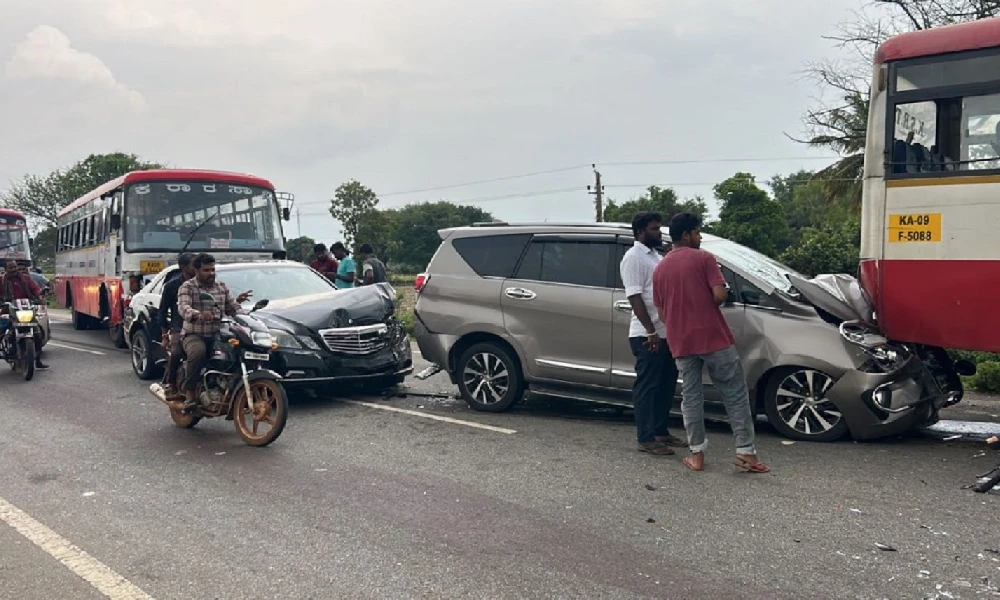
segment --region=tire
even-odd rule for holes
[[[839,440],[848,433],[848,427],[837,406],[825,398],[825,392],[836,380],[819,370],[802,367],[786,367],[774,371],[768,379],[764,399],[764,406],[769,422],[781,435],[795,440],[827,443]],[[790,423],[797,414],[797,419]]]
[[[251,423],[251,428],[247,428],[246,417],[253,417],[248,409],[246,395],[242,382],[237,382],[238,388],[235,394],[234,421],[237,432],[246,444],[256,447],[263,447],[268,445],[280,436],[287,423],[288,407],[287,395],[282,385],[277,380],[261,378],[250,382],[250,390],[256,405],[266,398],[268,402],[268,412],[272,421],[270,430],[263,434],[254,433],[252,428],[255,423]]]
[[[509,409],[522,399],[525,390],[524,381],[519,364],[505,347],[493,342],[485,342],[475,344],[463,352],[456,366],[459,391],[469,406],[477,411],[498,413]],[[482,381],[485,374],[489,379]]]
[[[134,371],[140,380],[150,380],[156,378],[159,370],[155,362],[155,354],[153,350],[153,345],[145,328],[141,326],[132,334],[131,346],[132,366]]]
[[[90,329],[90,324],[91,318],[73,309],[72,312],[72,325],[75,330],[86,330]]]
[[[128,347],[123,322],[117,325],[109,324],[109,332],[111,341],[115,348],[123,349]]]
[[[22,356],[23,366],[23,376],[25,381],[32,381],[35,372],[36,350],[34,339],[28,338],[23,341],[24,348]]]
[[[170,411],[171,417],[176,426],[183,429],[189,429],[195,427],[200,422],[201,417],[189,414],[184,414],[179,411],[171,409]]]

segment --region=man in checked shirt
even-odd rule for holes
[[[207,361],[208,352],[212,346],[221,326],[221,316],[218,311],[224,311],[226,315],[247,314],[239,305],[251,296],[252,290],[245,291],[234,299],[226,285],[216,279],[215,258],[209,254],[201,253],[195,257],[193,263],[196,270],[196,276],[181,285],[178,291],[178,305],[179,313],[183,320],[182,335],[182,345],[186,355],[183,388],[185,401],[173,400],[168,403],[172,409],[181,410],[195,402],[197,386],[201,371]],[[214,305],[200,298],[203,293],[211,295],[214,301]]]

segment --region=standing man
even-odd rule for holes
[[[374,255],[374,250],[371,244],[365,243],[360,247],[360,257],[362,261],[362,277],[358,284],[363,285],[371,285],[377,283],[382,283],[387,281],[385,264]]]
[[[167,402],[171,409],[182,410],[196,401],[197,386],[201,370],[208,359],[208,351],[212,346],[221,327],[221,315],[216,317],[216,311],[221,311],[228,315],[246,314],[240,305],[252,294],[252,290],[244,292],[234,299],[225,283],[216,280],[215,261],[213,255],[202,253],[194,257],[193,264],[196,272],[195,276],[182,284],[178,291],[178,311],[183,319],[182,336],[182,347],[186,355],[185,374],[183,385],[185,401],[175,399]],[[212,303],[201,299],[202,292],[212,297]]]
[[[735,339],[720,309],[728,297],[727,285],[715,257],[701,248],[700,218],[690,213],[682,213],[673,217],[669,225],[674,248],[655,268],[653,276],[654,303],[667,329],[667,337],[681,372],[683,396],[681,407],[691,455],[682,461],[692,471],[702,471],[707,443],[704,419],[703,368],[707,367],[710,378],[721,396],[735,437],[737,466],[751,473],[766,473],[771,470],[757,458],[753,417],[746,379],[735,345]]]
[[[342,242],[337,242],[330,248],[333,254],[339,262],[339,266],[334,279],[335,286],[339,289],[353,288],[356,277],[356,265],[353,259]]]
[[[171,400],[178,398],[179,394],[176,388],[176,373],[182,357],[181,335],[183,319],[179,313],[178,302],[178,292],[181,285],[195,276],[195,269],[193,263],[194,257],[193,253],[183,252],[178,257],[178,269],[164,286],[158,312],[158,320],[161,330],[163,347],[168,350],[169,356],[164,378],[166,399]]]
[[[636,377],[633,388],[633,400],[639,450],[656,455],[673,455],[672,447],[685,447],[685,442],[671,435],[668,430],[668,417],[674,401],[678,371],[666,340],[666,329],[653,304],[653,272],[660,260],[660,255],[654,250],[662,244],[661,215],[655,212],[640,212],[631,220],[635,243],[625,254],[620,265],[621,277],[632,311],[628,334],[631,350],[636,360]]]
[[[310,264],[310,267],[322,274],[331,281],[334,281],[339,267],[338,261],[332,257],[325,244],[319,243],[313,247],[314,259]]]

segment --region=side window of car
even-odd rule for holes
[[[739,293],[740,288],[737,281],[737,276],[734,271],[727,267],[720,264],[720,269],[725,279],[728,290],[728,302],[732,302],[734,303],[739,301]]]
[[[740,300],[747,305],[771,308],[778,308],[768,295],[741,276],[737,275],[737,282],[738,280]]]
[[[452,242],[453,247],[466,263],[481,277],[511,277],[524,247],[530,239],[530,234],[499,235],[477,236],[457,239]]]
[[[534,241],[528,248],[516,275],[517,279],[595,287],[607,287],[610,267],[615,244],[608,242],[564,241]]]
[[[613,270],[614,284],[614,289],[624,289],[624,284],[621,277],[621,271],[620,266],[625,254],[632,246],[630,243],[629,245],[618,243],[620,244],[616,244],[616,254],[614,260]]]

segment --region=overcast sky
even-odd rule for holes
[[[511,0],[496,2],[433,0],[0,0],[0,187],[26,173],[44,174],[94,153],[125,151],[175,166],[253,172],[296,195],[304,234],[329,242],[339,237],[339,228],[325,211],[335,186],[354,177],[380,193],[384,207],[437,198],[480,205],[502,218],[516,220],[592,220],[590,163],[598,163],[610,198],[627,199],[649,184],[674,185],[680,195],[711,194],[711,185],[742,169],[766,178],[776,173],[823,166],[822,154],[789,140],[784,134],[802,134],[801,115],[818,89],[801,75],[805,62],[837,55],[832,43],[824,39],[862,0]],[[397,193],[568,167],[580,168],[492,183],[414,193]],[[615,166],[621,162],[714,161],[737,158],[787,160]],[[299,232],[294,218],[285,231],[290,238]]]

